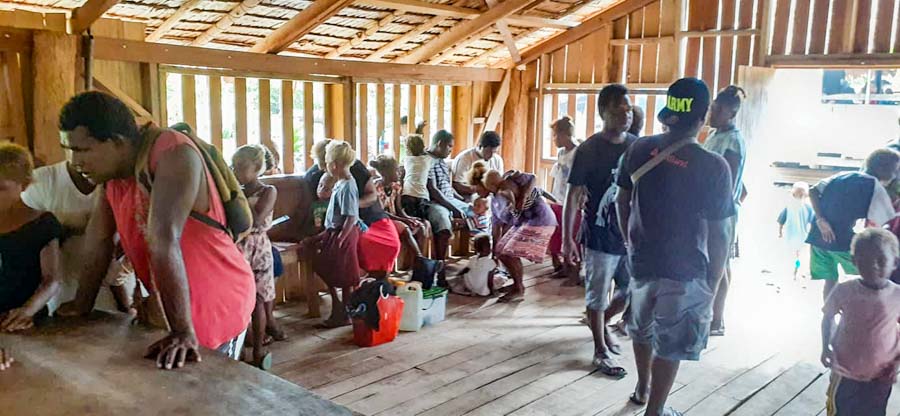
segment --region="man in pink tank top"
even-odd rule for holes
[[[135,269],[137,276],[146,287],[159,294],[170,331],[166,337],[149,347],[147,356],[156,359],[158,367],[166,369],[178,368],[191,361],[200,361],[199,346],[216,349],[237,359],[255,300],[255,289],[252,271],[227,233],[195,219],[191,212],[202,214],[224,225],[225,217],[223,205],[198,150],[189,138],[173,131],[162,132],[150,149],[151,186],[139,186],[135,174],[138,155],[145,143],[141,132],[127,106],[112,96],[97,92],[86,92],[73,97],[63,108],[60,117],[61,144],[70,156],[72,165],[92,182],[103,186],[86,232],[85,264],[77,299],[60,310],[61,314],[83,314],[91,311],[103,275],[112,257],[112,237],[118,231],[125,252]]]

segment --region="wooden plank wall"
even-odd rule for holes
[[[444,113],[448,108],[445,99],[448,95],[447,90],[455,87],[441,84],[412,84],[398,83],[386,84],[382,83],[370,84],[360,83],[358,87],[356,102],[357,108],[356,121],[356,136],[360,144],[366,143],[360,158],[371,159],[380,154],[389,153],[397,156],[401,153],[402,137],[415,132],[418,123],[427,122],[424,131],[426,144],[434,133],[444,128],[456,133],[451,123],[452,119],[445,117]],[[400,118],[408,116],[408,131],[400,131]],[[402,91],[407,91],[405,111]],[[369,123],[363,123],[364,117],[368,117]],[[362,137],[367,137],[363,142]]]
[[[892,34],[900,29],[900,22],[894,20],[896,3],[894,0],[773,0],[771,6],[774,19],[771,29],[771,55],[875,54],[888,54],[897,52],[897,40],[892,38]],[[874,25],[868,24],[874,15]],[[829,8],[831,12],[829,25]]]

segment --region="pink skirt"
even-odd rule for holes
[[[327,285],[338,288],[345,287],[356,287],[359,283],[360,274],[357,253],[357,247],[359,239],[359,228],[354,226],[344,245],[338,244],[339,230],[328,230],[326,236],[308,253],[315,273],[320,276]]]
[[[549,204],[555,215],[558,225],[555,229],[549,243],[549,253],[554,256],[562,254],[563,238],[563,218],[564,206],[560,204],[551,203]],[[576,211],[576,215],[574,227],[574,235],[577,243],[579,243],[578,238],[580,228],[582,220],[582,214],[580,209]]]
[[[502,236],[497,244],[498,253],[503,256],[524,258],[536,263],[544,261],[549,243],[552,236],[557,227],[553,226],[535,226],[525,224],[517,226],[513,226]]]

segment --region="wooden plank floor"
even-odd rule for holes
[[[627,341],[621,362],[631,375],[619,381],[598,374],[590,364],[592,347],[589,329],[579,322],[583,309],[583,288],[562,287],[559,280],[548,279],[549,265],[531,265],[526,268],[526,300],[518,305],[498,304],[496,300],[450,295],[447,321],[414,333],[402,333],[393,343],[371,348],[359,348],[352,344],[350,328],[323,330],[314,328],[317,320],[304,319],[305,305],[283,305],[276,312],[291,338],[286,342],[272,346],[275,363],[273,373],[364,415],[641,415],[644,410],[626,402],[636,380],[632,351]],[[684,362],[668,403],[689,415],[823,415],[829,375],[819,363],[820,286],[813,282],[797,281],[751,270],[751,266],[738,265],[727,314],[728,336],[712,339],[700,362]],[[891,402],[888,415],[900,415],[900,393]],[[326,296],[323,314],[327,317],[329,304]]]

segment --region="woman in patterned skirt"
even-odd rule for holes
[[[521,302],[524,298],[523,269],[522,258],[537,263],[545,261],[548,246],[557,224],[556,220],[551,208],[543,198],[541,190],[535,186],[535,175],[514,171],[503,174],[497,171],[488,171],[483,163],[477,162],[470,172],[470,182],[483,191],[493,195],[492,201],[494,254],[507,269],[514,282],[505,295],[500,298],[497,302]]]

